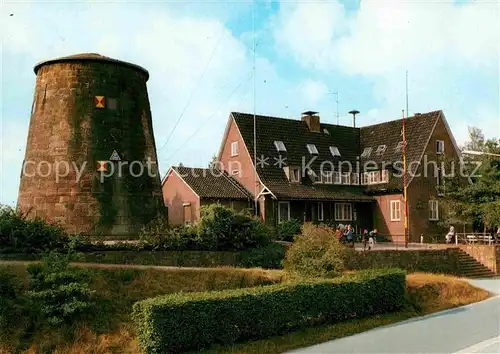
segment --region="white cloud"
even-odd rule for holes
[[[338,1],[316,3],[282,4],[282,8],[275,21],[274,34],[279,50],[292,55],[303,67],[319,69],[329,76],[341,73],[360,75],[373,83],[373,95],[377,102],[368,108],[369,114],[360,115],[360,123],[365,124],[398,118],[405,107],[405,71],[409,70],[409,114],[443,108],[454,131],[462,138],[466,124],[476,124],[485,131],[491,127],[498,127],[500,111],[498,84],[499,80],[499,53],[500,33],[497,26],[500,21],[500,4],[494,1],[476,1],[459,4],[453,1],[421,2],[410,0],[362,0],[359,11],[349,15]],[[490,112],[482,120],[475,119],[479,112]],[[318,23],[318,27],[313,26],[311,19]],[[500,134],[497,128],[491,134]]]
[[[9,71],[23,73],[24,78],[32,76],[29,89],[34,89],[33,65],[42,60],[83,52],[95,52],[137,64],[146,68],[150,74],[148,85],[156,143],[161,173],[165,173],[169,166],[181,162],[187,165],[204,166],[218,150],[229,112],[233,110],[253,112],[253,81],[249,76],[252,66],[252,55],[242,41],[234,36],[219,18],[219,13],[211,17],[189,12],[179,12],[178,7],[167,4],[152,4],[145,8],[136,4],[91,3],[81,4],[41,4],[43,11],[34,4],[4,4],[4,13],[13,12],[14,16],[3,17],[0,30],[3,41],[4,70],[7,64]],[[277,75],[273,67],[267,59],[257,57],[255,82],[256,104],[257,113],[282,114],[288,105],[293,109],[298,103],[287,102],[288,93],[293,92],[288,83]],[[3,200],[16,199],[19,167],[1,174],[0,184],[4,187],[14,185]],[[25,150],[26,137],[15,137],[17,150],[13,149],[2,156],[2,161],[22,161]],[[12,112],[17,110],[11,102],[4,101],[3,122],[13,121]],[[11,127],[2,131],[2,145],[10,144]],[[25,126],[19,130],[27,134],[28,114],[21,121]],[[20,84],[11,76],[5,76],[2,81]],[[166,140],[181,115],[178,125],[166,145]],[[241,12],[250,4],[239,4]],[[27,106],[31,97],[26,97]]]
[[[316,104],[319,101],[323,99],[328,92],[328,87],[324,83],[308,79],[302,83],[297,87],[297,91],[299,94],[301,93],[306,103],[312,106]]]

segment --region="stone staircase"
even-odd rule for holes
[[[496,275],[494,272],[479,262],[474,258],[462,250],[458,250],[458,269],[461,276],[470,278],[474,278],[495,277]]]

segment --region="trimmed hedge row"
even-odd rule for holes
[[[263,338],[284,333],[299,328],[324,323],[329,323],[399,310],[404,304],[406,281],[406,272],[398,269],[362,271],[352,275],[331,279],[323,279],[311,280],[299,283],[291,283],[216,292],[178,293],[144,300],[134,304],[132,315],[141,347],[145,353],[176,353],[203,348],[215,343],[228,344],[243,340]]]

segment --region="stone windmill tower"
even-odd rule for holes
[[[146,84],[150,74],[140,66],[92,53],[85,53],[45,61],[35,65],[36,84],[25,157],[23,164],[17,208],[32,217],[47,217],[63,224],[69,232],[99,233],[104,235],[129,236],[137,233],[140,227],[158,215],[162,214],[164,210],[148,94]]]

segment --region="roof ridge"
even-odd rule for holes
[[[397,118],[399,119],[395,119],[391,120],[364,126],[363,126],[359,128],[364,128],[373,127],[379,125],[386,124],[394,122],[402,121],[404,119],[402,118]],[[420,113],[419,115],[415,115],[408,117],[405,118],[405,120],[408,120],[412,119],[426,115],[431,115],[437,113],[442,112],[442,110],[433,110],[435,111],[431,111],[424,113]]]

